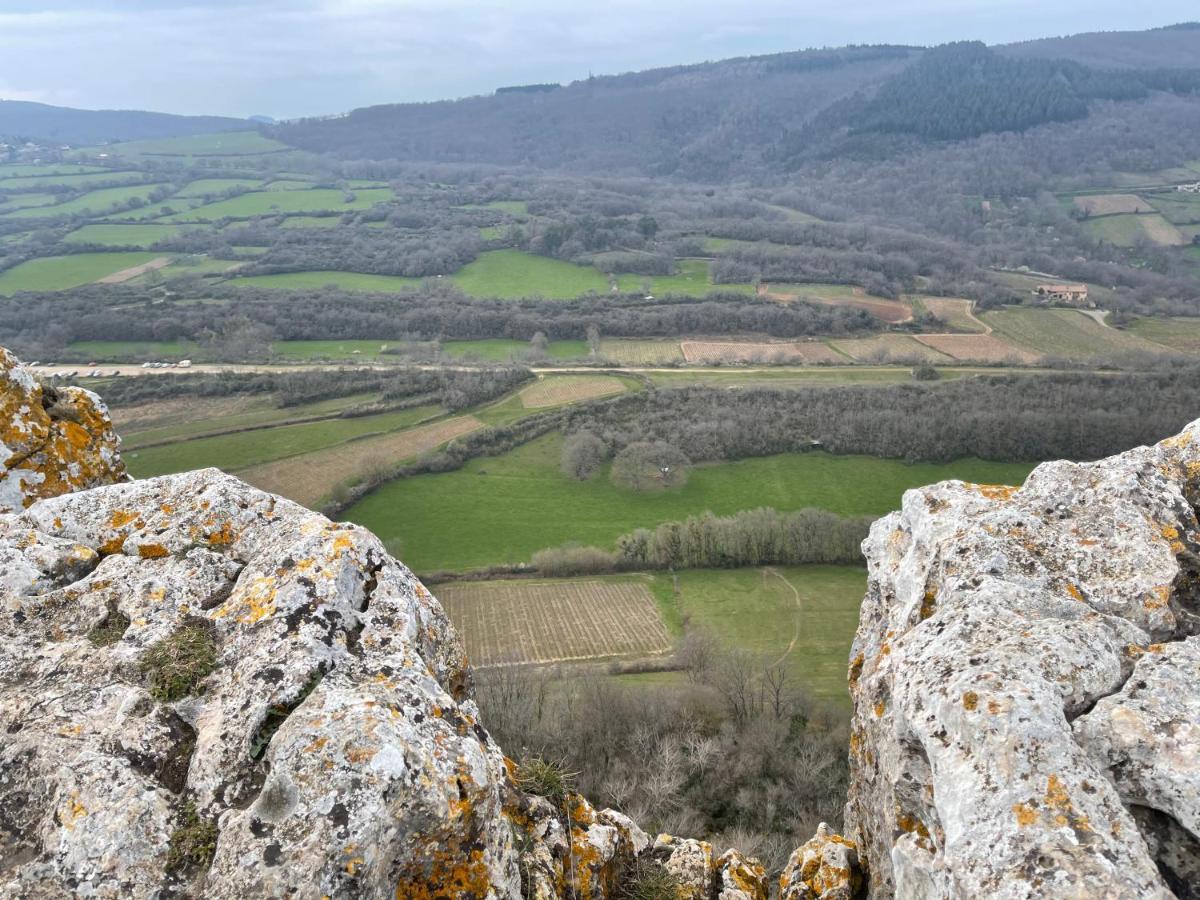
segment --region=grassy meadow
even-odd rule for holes
[[[0,296],[8,296],[21,291],[59,291],[91,283],[114,273],[143,264],[157,258],[159,254],[148,252],[116,252],[112,253],[86,253],[32,259],[0,273]]]
[[[1020,483],[1033,464],[961,460],[946,464],[907,464],[901,461],[820,453],[790,454],[694,467],[686,487],[671,492],[636,494],[611,485],[606,468],[588,482],[571,481],[559,471],[562,436],[553,433],[498,457],[475,459],[456,472],[403,479],[386,485],[348,510],[345,517],[374,530],[397,556],[419,572],[527,561],[534,551],[572,541],[607,547],[622,533],[710,510],[721,515],[764,505],[786,510],[817,506],[840,513],[878,515],[896,507],[904,490],[951,477],[986,483]]]
[[[147,200],[150,195],[161,184],[141,184],[124,187],[117,187],[94,190],[72,200],[48,206],[38,206],[25,208],[6,214],[6,219],[31,218],[43,218],[90,213],[97,215],[102,215],[133,199]]]
[[[168,221],[215,220],[225,218],[250,218],[264,215],[332,211],[348,211],[368,209],[378,203],[392,199],[394,195],[389,187],[352,191],[353,199],[348,200],[345,192],[332,189],[321,189],[282,191],[256,191],[208,204],[168,217]]]

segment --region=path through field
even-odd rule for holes
[[[128,281],[150,271],[162,268],[170,264],[171,259],[165,256],[156,258],[138,266],[127,268],[98,279],[97,284],[116,284]]]
[[[771,567],[763,568],[764,578],[769,574],[779,579],[790,589],[794,596],[796,608],[796,612],[793,635],[785,651],[773,662],[772,666],[780,665],[794,649],[800,638],[802,599],[801,594],[790,581],[777,570]]]

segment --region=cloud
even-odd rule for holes
[[[98,108],[146,108],[192,113],[293,116],[339,112],[367,104],[435,99],[488,92],[499,85],[535,81],[568,81],[585,76],[754,53],[857,42],[935,43],[958,38],[980,38],[995,42],[1102,28],[1141,28],[1189,18],[1190,3],[1161,0],[1152,14],[1119,0],[973,0],[967,5],[958,0],[757,0],[745,5],[713,0],[574,0],[204,0],[5,0],[0,16],[0,96]]]

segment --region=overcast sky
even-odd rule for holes
[[[1140,29],[1197,18],[1194,0],[907,0],[433,0],[4,0],[0,0],[0,97],[88,108],[140,108],[173,112],[286,117],[333,113],[376,103],[437,99],[489,92],[499,85],[555,81],[748,54],[852,43],[937,43],[959,39],[981,39],[994,43],[1096,30]]]

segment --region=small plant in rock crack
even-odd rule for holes
[[[179,824],[170,836],[166,867],[168,872],[176,872],[193,869],[205,869],[210,865],[215,855],[218,835],[218,828],[215,822],[200,817],[193,801],[188,801],[184,806]]]
[[[92,644],[98,647],[105,647],[110,646],[118,642],[130,625],[131,619],[113,605],[109,605],[105,618],[88,632],[87,637]]]
[[[549,761],[539,756],[534,756],[524,760],[517,766],[514,778],[517,787],[525,793],[545,798],[560,806],[564,801],[573,779],[579,773],[567,771],[564,764]]]
[[[172,702],[200,692],[201,683],[216,667],[217,649],[210,624],[202,619],[193,618],[188,620],[166,637],[147,648],[139,661],[139,669],[148,678],[150,695],[161,702]]]

